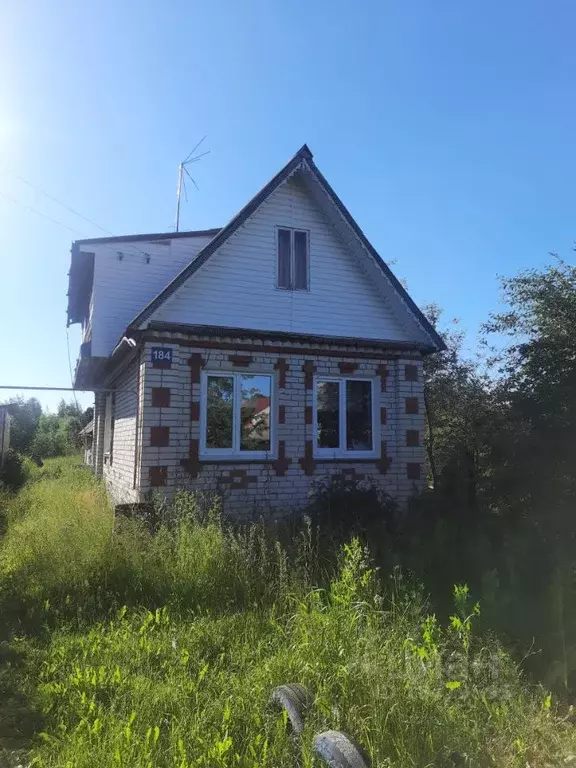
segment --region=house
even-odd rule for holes
[[[442,348],[444,343],[372,246],[316,165],[306,145],[221,229],[76,240],[73,244],[69,276],[68,323],[82,323],[83,335],[74,386],[96,392],[92,458],[95,474],[103,476],[115,503],[140,502],[151,492],[171,493],[178,487],[220,494],[225,511],[233,514],[304,506],[319,483],[339,477],[349,485],[368,480],[403,501],[424,485],[422,358]]]
[[[84,450],[84,464],[91,467],[93,464],[93,455],[92,451],[93,445],[94,422],[93,418],[78,434]]]

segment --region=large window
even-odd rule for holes
[[[255,375],[244,373],[204,373],[202,383],[202,394],[201,449],[204,456],[223,457],[265,457],[271,454],[272,438],[271,406],[272,402],[272,377],[268,375]]]
[[[319,457],[353,457],[358,458],[375,456],[377,451],[376,430],[376,413],[374,393],[375,389],[373,380],[356,378],[316,378],[315,383],[314,424],[315,434],[315,454]]]
[[[308,290],[309,257],[308,232],[304,230],[278,228],[277,233],[277,287],[289,290]]]

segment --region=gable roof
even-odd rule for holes
[[[331,200],[346,223],[397,294],[402,302],[406,304],[417,323],[431,340],[431,347],[440,350],[445,348],[444,341],[414,302],[402,285],[373,247],[340,199],[314,163],[312,153],[305,143],[291,159],[231,220],[197,255],[195,259],[182,270],[131,322],[129,328],[138,328],[217,251],[279,186],[283,183],[300,167],[306,167]]]

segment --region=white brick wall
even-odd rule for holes
[[[113,439],[111,454],[104,459],[103,476],[111,497],[115,503],[137,502],[140,497],[140,491],[135,486],[135,475],[137,448],[136,429],[138,406],[138,361],[133,361],[125,372],[121,374],[115,382]]]
[[[105,468],[105,476],[115,502],[134,502],[152,491],[170,494],[179,487],[219,494],[226,513],[249,514],[304,506],[321,478],[353,471],[402,502],[424,485],[424,413],[421,360],[384,351],[381,358],[360,359],[334,348],[331,356],[277,350],[281,347],[294,349],[295,345],[274,343],[275,351],[266,351],[267,344],[262,344],[262,352],[238,349],[236,340],[218,339],[230,346],[225,349],[206,349],[198,339],[197,346],[178,345],[178,337],[172,336],[173,343],[148,341],[144,344],[139,363],[134,363],[118,382],[117,409],[114,433],[113,466]],[[180,462],[189,457],[191,441],[200,440],[200,422],[191,419],[191,403],[200,401],[200,383],[192,384],[189,361],[192,354],[202,355],[205,370],[271,373],[277,385],[278,375],[275,366],[279,358],[285,358],[289,365],[285,388],[277,390],[276,406],[285,406],[285,424],[277,424],[276,442],[283,441],[289,464],[284,476],[277,474],[273,459],[265,461],[200,462],[198,476],[193,479]],[[377,447],[385,440],[390,466],[384,474],[375,460],[316,460],[313,475],[306,475],[299,462],[306,454],[306,443],[313,440],[313,425],[305,423],[305,407],[313,405],[313,389],[306,389],[302,364],[308,360],[313,361],[318,375],[340,375],[339,362],[346,361],[359,364],[357,370],[346,376],[375,377],[377,365],[384,362],[388,368],[387,387],[381,391],[379,378],[375,387],[380,407],[386,408],[386,424],[378,424]],[[152,368],[151,346],[172,348],[173,360],[170,370]],[[161,447],[151,446],[152,427],[169,427],[169,444]],[[170,407],[152,407],[152,388],[170,389]],[[231,487],[231,473],[245,471],[253,480],[244,487]],[[253,362],[246,368],[234,367],[228,358],[230,354],[249,355]],[[140,380],[140,414],[137,420],[136,396],[121,396],[120,387],[136,388]],[[158,467],[166,468],[166,486],[153,488],[150,472],[159,473]],[[407,429],[419,432],[418,447],[407,447]],[[406,414],[406,398],[417,398],[418,414]],[[416,367],[417,381],[406,380],[406,365]],[[419,466],[420,478],[408,476]],[[258,342],[242,340],[241,344]]]

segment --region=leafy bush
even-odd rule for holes
[[[365,746],[375,766],[468,765],[486,766],[567,765],[576,748],[575,728],[558,714],[548,693],[527,684],[498,640],[478,634],[479,611],[463,585],[455,589],[452,615],[442,622],[428,609],[420,588],[396,569],[383,582],[358,538],[344,544],[336,564],[321,562],[309,528],[301,531],[288,552],[260,524],[236,530],[221,525],[218,508],[208,511],[190,495],[179,496],[154,535],[136,520],[115,517],[100,483],[70,460],[46,463],[19,494],[8,501],[8,531],[0,549],[0,609],[20,666],[6,666],[8,683],[20,691],[19,708],[14,712],[15,694],[0,702],[0,744],[9,727],[24,733],[23,723],[43,723],[28,757],[37,766],[87,768],[115,765],[169,767],[314,765],[310,749],[312,733],[331,726],[350,732]],[[315,703],[304,734],[302,755],[287,732],[285,719],[268,709],[267,700],[274,685],[298,680],[314,693]]]
[[[394,527],[397,508],[393,500],[385,494],[368,478],[357,483],[349,481],[339,476],[321,478],[316,486],[314,496],[309,508],[313,523],[324,530],[328,530],[345,538],[352,533],[364,532],[374,526],[381,526],[389,531]]]
[[[0,487],[4,486],[7,490],[16,491],[20,489],[25,483],[29,475],[29,467],[24,457],[13,450],[9,450],[3,465],[0,470]]]

